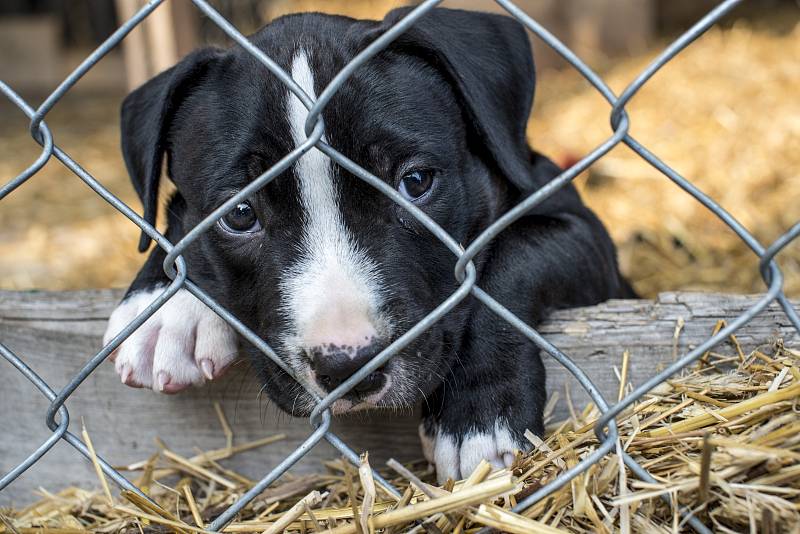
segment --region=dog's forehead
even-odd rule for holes
[[[177,143],[174,150],[185,166],[182,170],[186,181],[213,182],[205,203],[214,205],[232,189],[240,188],[297,147],[298,133],[305,139],[305,124],[299,133],[289,109],[296,101],[286,85],[248,52],[235,46],[213,71],[203,88],[192,95],[193,104],[182,108],[181,127],[177,133],[185,141]],[[416,58],[386,50],[357,69],[337,91],[322,111],[326,140],[335,148],[377,175],[389,179],[399,163],[421,153],[438,155],[445,160],[457,158],[452,146],[442,142],[460,139],[461,114],[451,88],[431,66]],[[368,44],[367,34],[379,23],[317,14],[303,14],[278,19],[253,36],[251,40],[301,86],[307,95],[319,96],[342,68]],[[298,198],[296,183],[278,178],[271,189],[281,197]],[[256,154],[259,164],[247,166],[241,162],[252,160]],[[302,57],[302,69],[296,63]]]
[[[364,37],[378,22],[352,19],[344,17],[314,13],[304,13],[281,17],[267,25],[251,37],[252,42],[287,73],[291,75],[292,63],[299,52],[305,52],[318,79],[318,83],[327,84],[338,71],[360,51]],[[260,63],[253,55],[238,46],[231,50],[248,68],[244,72],[254,72],[251,68]],[[278,78],[267,74],[265,66],[261,65],[255,72],[264,74],[264,79],[274,88],[282,84]]]
[[[438,117],[444,117],[458,111],[450,85],[444,81],[437,70],[422,59],[395,51],[391,45],[354,70],[337,89],[323,111],[323,116],[334,114],[343,120],[383,121],[387,112],[393,114],[393,122],[398,126],[419,127],[413,121],[426,114],[428,124],[435,123]],[[291,77],[294,59],[301,53],[305,56],[313,76],[314,91],[318,96],[348,64],[373,41],[375,29],[382,23],[378,21],[359,20],[339,16],[314,13],[305,13],[278,18],[252,37],[254,42]],[[250,54],[241,49],[236,49],[237,58],[241,63],[240,74],[250,81],[244,85],[253,85],[253,78],[260,79],[264,98],[279,101],[286,92],[286,87],[277,76],[273,75]],[[370,124],[364,124],[363,132],[369,130]]]

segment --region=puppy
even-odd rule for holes
[[[457,290],[453,254],[405,210],[313,148],[284,173],[219,220],[184,252],[190,278],[277,350],[281,358],[325,396]],[[528,147],[525,134],[536,82],[531,47],[522,25],[507,16],[435,8],[349,78],[323,111],[326,142],[391,186],[465,245],[517,203],[559,174],[560,168]],[[169,201],[166,237],[174,244],[208,214],[305,140],[306,107],[243,48],[197,50],[129,95],[122,106],[122,151],[148,222],[155,223],[162,162],[177,191]],[[525,429],[542,434],[546,377],[537,346],[470,296],[334,405],[333,413],[421,405],[424,417],[420,429],[425,455],[436,467],[440,480],[467,476],[481,459],[508,466],[516,450],[526,448]],[[618,272],[614,246],[599,220],[582,203],[574,187],[565,186],[505,230],[475,258],[479,286],[529,324],[537,324],[552,309],[593,304],[631,291]],[[220,376],[241,351],[248,355],[272,401],[295,416],[308,416],[314,399],[272,361],[238,338],[231,328],[187,291],[182,289],[113,353],[116,368],[124,384],[172,393]],[[409,12],[399,8],[378,22],[318,14],[291,15],[273,21],[250,40],[285,70],[313,100],[355,55]],[[148,305],[168,282],[162,268],[165,253],[156,246],[110,320],[106,343]],[[150,242],[144,234],[139,248],[145,252]]]

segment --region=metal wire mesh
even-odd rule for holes
[[[800,234],[800,221],[766,248],[728,212],[627,133],[631,124],[624,107],[654,74],[742,1],[730,0],[721,3],[665,49],[617,96],[604,81],[551,33],[509,0],[495,1],[578,70],[609,103],[612,135],[579,161],[497,220],[464,249],[430,218],[383,181],[362,168],[322,140],[326,129],[320,113],[351,74],[437,5],[442,0],[425,0],[354,58],[333,79],[315,101],[309,98],[292,78],[204,0],[192,0],[196,7],[224,32],[274,74],[310,111],[305,127],[307,139],[206,218],[177,243],[172,243],[123,202],[119,200],[56,144],[44,118],[76,82],[164,0],[151,0],[81,63],[36,110],[0,80],[0,91],[30,119],[30,134],[42,147],[41,154],[31,166],[0,188],[0,201],[37,173],[53,156],[157,243],[168,253],[163,268],[172,281],[160,295],[106,346],[92,357],[62,390],[55,391],[15,354],[0,342],[0,353],[50,401],[45,421],[52,434],[20,464],[0,479],[0,491],[10,484],[62,439],[88,458],[90,453],[82,440],[69,431],[69,413],[65,403],[102,361],[181,288],[188,290],[228,322],[230,326],[305,387],[317,403],[309,419],[314,429],[306,440],[207,527],[214,532],[225,526],[245,505],[276,480],[324,438],[352,462],[357,463],[360,456],[331,431],[331,405],[471,294],[564,366],[585,389],[602,414],[595,428],[600,444],[594,452],[519,503],[513,510],[520,512],[557,490],[617,447],[618,438],[615,417],[650,390],[738,330],[776,299],[792,324],[800,333],[800,318],[783,294],[783,275],[773,258]],[[624,144],[718,217],[749,246],[760,261],[759,267],[767,289],[757,302],[724,328],[611,406],[579,366],[530,326],[476,286],[476,273],[472,259],[510,224],[565,185],[620,143]],[[278,356],[271,347],[188,279],[182,251],[231,209],[275,178],[309,150],[317,150],[397,203],[449,248],[457,259],[454,274],[461,286],[435,309],[324,398],[319,398]],[[119,487],[145,495],[100,457],[100,467]],[[641,480],[656,482],[646,470],[618,447],[626,466]],[[698,533],[710,531],[688,512],[682,511],[686,520]],[[395,488],[375,472],[375,480],[393,494],[400,496]]]

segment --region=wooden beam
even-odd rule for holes
[[[144,22],[144,27],[147,35],[151,62],[152,76],[166,70],[176,64],[178,60],[177,43],[171,3],[164,3],[155,9]]]
[[[150,77],[149,72],[147,47],[142,26],[138,24],[126,37],[121,44],[125,64],[127,88],[130,92],[145,83]],[[119,21],[128,21],[141,7],[139,0],[116,0],[116,4]]]
[[[229,465],[254,479],[263,476],[312,431],[306,420],[287,417],[258,396],[260,386],[250,379],[246,364],[237,365],[223,380],[173,396],[121,386],[111,363],[103,363],[67,402],[73,422],[84,419],[98,453],[117,466],[146,458],[155,450],[155,437],[161,437],[175,452],[187,456],[195,455],[194,448],[209,449],[225,447],[225,439],[212,403],[220,401],[239,443],[282,432],[288,434],[288,439],[233,459]],[[597,306],[556,312],[539,330],[585,370],[608,399],[615,399],[619,387],[613,366],[620,367],[623,350],[630,351],[629,378],[634,385],[642,382],[659,368],[707,338],[719,319],[731,320],[755,302],[758,297],[692,293],[665,293],[654,301],[638,300],[612,301]],[[54,388],[62,387],[100,347],[106,319],[120,298],[122,291],[102,290],[69,292],[0,292],[0,341],[21,357]],[[6,362],[0,358],[0,471],[7,472],[50,435],[43,421],[48,402]],[[359,416],[336,421],[334,430],[357,450],[369,450],[376,466],[392,456],[401,460],[421,457],[415,414],[402,414],[390,417]],[[68,444],[60,443],[39,463],[0,495],[0,505],[32,501],[32,491],[40,486],[53,490],[72,484],[96,485],[94,470]],[[745,351],[780,337],[789,345],[800,340],[778,307],[773,304],[736,334]],[[588,399],[560,365],[545,357],[549,392],[559,391],[561,399],[555,416],[567,415],[564,391],[568,386],[574,404],[581,409]],[[335,456],[335,452],[324,443],[295,469],[295,473],[320,469],[320,461]],[[686,323],[677,338],[673,337],[679,321]]]

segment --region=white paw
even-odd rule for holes
[[[433,458],[436,469],[438,482],[442,484],[449,478],[460,480],[468,477],[482,460],[486,460],[495,468],[509,468],[513,463],[517,453],[521,448],[520,444],[514,439],[506,424],[498,420],[492,430],[484,432],[471,432],[461,437],[460,444],[457,437],[446,433],[439,429],[436,434],[433,446]]]
[[[421,443],[424,458],[431,464],[435,464],[435,460],[434,455],[436,440],[434,435],[428,433],[425,422],[421,422],[418,428],[419,435]]]
[[[237,339],[233,329],[187,290],[181,289],[123,342],[110,356],[123,383],[133,387],[144,387],[167,393],[175,393],[192,385],[198,385],[221,375],[237,357]],[[164,287],[132,293],[112,312],[103,341],[105,345],[163,292]]]

